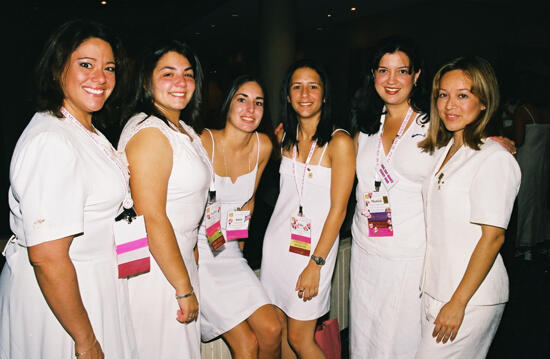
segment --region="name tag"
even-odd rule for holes
[[[226,234],[227,240],[244,239],[248,238],[248,230],[250,218],[250,211],[246,210],[244,211],[232,211],[228,212],[226,226]]]
[[[388,195],[386,191],[375,191],[364,194],[365,204],[365,211],[362,213],[367,217],[369,232],[369,237],[389,237],[393,236],[392,214]]]
[[[218,203],[214,202],[206,207],[205,216],[205,220],[206,234],[210,245],[212,250],[216,251],[225,243],[225,239],[221,230],[221,207]]]
[[[143,216],[135,216],[137,217],[126,219],[122,219],[115,222],[113,226],[115,239],[118,270],[118,277],[123,278],[136,275],[150,271],[150,254],[144,218]]]
[[[378,175],[385,187],[388,192],[396,183],[397,183],[399,179],[397,175],[390,164],[384,159],[375,169]]]
[[[311,250],[311,220],[306,217],[297,215],[290,218],[291,235],[289,251],[297,254],[302,255],[309,257]]]

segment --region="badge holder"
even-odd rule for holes
[[[289,251],[294,253],[308,257],[310,256],[311,248],[311,221],[308,217],[304,217],[301,205],[297,216],[292,216],[290,219],[291,235]]]
[[[381,181],[375,181],[375,191],[366,193],[364,194],[365,206],[365,211],[362,213],[367,217],[369,232],[369,237],[389,237],[393,236],[392,214],[387,191],[381,187]]]
[[[150,268],[150,255],[144,217],[137,215],[133,208],[126,209],[116,218],[113,226],[115,239],[118,270],[118,278],[125,278],[149,272]]]
[[[250,210],[242,210],[238,209],[238,210],[228,212],[226,226],[226,233],[227,241],[241,239],[248,239],[248,230],[250,219]]]
[[[216,198],[215,191],[209,191],[209,203],[206,208],[205,215],[205,219],[206,234],[210,245],[213,251],[217,251],[225,243],[225,239],[222,232],[221,227],[221,208],[220,204],[216,203]]]

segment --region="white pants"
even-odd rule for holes
[[[413,359],[420,341],[421,321],[421,305],[419,285],[422,271],[423,258],[419,258],[403,260],[394,260],[370,254],[356,244],[352,244],[352,249],[350,269],[350,359]]]
[[[454,342],[449,341],[445,344],[436,342],[436,338],[431,337],[434,327],[434,321],[442,307],[445,303],[439,301],[424,293],[422,296],[422,336],[420,345],[415,359],[440,359],[447,358],[482,359],[486,357],[487,353],[498,328],[506,304],[486,305],[468,305],[466,308],[464,318]]]

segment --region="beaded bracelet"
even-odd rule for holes
[[[193,295],[194,293],[194,289],[192,289],[189,293],[182,295],[175,295],[176,300],[187,298]]]
[[[86,354],[92,350],[97,342],[97,338],[94,338],[94,341],[89,349],[86,350],[79,353],[77,352],[75,352],[75,357],[80,357]]]

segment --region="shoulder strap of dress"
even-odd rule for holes
[[[533,115],[532,114],[526,106],[522,106],[525,111],[527,112],[531,119],[533,124],[536,124],[536,122]]]
[[[281,139],[281,143],[280,150],[282,156],[283,153],[283,148],[282,144],[285,138],[286,134],[287,133],[283,131],[283,134]]]
[[[319,165],[320,165],[323,158],[326,150],[328,146],[328,142],[326,143],[324,147],[319,161],[318,164]],[[334,130],[331,136],[333,136],[336,132],[341,131],[345,132],[346,133],[351,136],[351,135],[348,131],[344,129],[339,128]]]
[[[260,154],[260,140],[259,135],[257,131],[255,131],[256,138],[257,142],[257,152],[256,167],[258,167],[259,160]]]
[[[215,145],[214,138],[212,133],[210,129],[207,128],[204,130],[208,131],[209,134],[211,138],[212,144],[212,149],[211,160],[212,164],[214,163]]]

